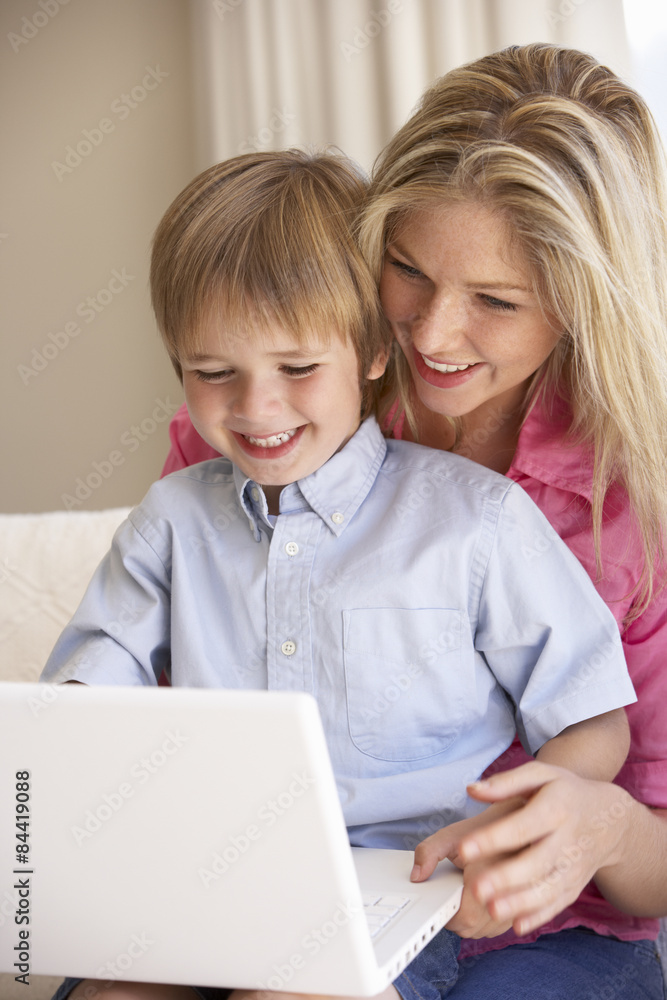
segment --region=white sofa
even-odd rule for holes
[[[97,512],[59,512],[40,514],[0,514],[0,681],[25,681],[36,682],[55,640],[75,609],[95,568],[108,548],[114,531],[127,514],[129,507]],[[11,974],[0,974],[0,1000],[49,1000],[61,977],[33,977],[29,987],[15,982]],[[663,922],[661,945],[664,963],[667,968],[667,925]]]
[[[98,512],[58,512],[42,514],[0,514],[0,681],[37,681],[53,645],[78,604],[92,573],[109,546],[114,531],[127,514],[129,507]],[[31,977],[29,987],[16,982],[11,974],[0,973],[0,1000],[50,1000],[62,977]]]

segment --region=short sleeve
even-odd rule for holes
[[[109,551],[98,567],[75,614],[60,636],[47,662],[40,680],[56,683],[73,680],[91,684],[155,685],[163,670],[169,668],[171,655],[167,638],[170,634],[170,595],[169,566],[129,518],[118,528]],[[130,517],[141,517],[140,507]]]
[[[514,701],[518,732],[531,753],[568,726],[634,702],[636,698],[624,659],[618,625],[581,565],[528,496],[514,483],[503,499],[483,581],[475,643],[497,679]]]

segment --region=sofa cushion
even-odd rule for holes
[[[109,547],[112,535],[131,509],[126,507],[100,511],[57,512],[37,514],[0,514],[0,681],[36,681],[58,636],[78,605],[95,568]]]

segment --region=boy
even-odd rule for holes
[[[374,418],[374,388],[384,371],[390,345],[376,290],[351,234],[364,197],[364,185],[347,160],[292,152],[240,156],[203,173],[176,199],[158,227],[152,252],[151,289],[158,325],[183,387],[194,426],[222,458],[186,469],[157,483],[125,522],[45,668],[43,679],[118,684],[154,684],[163,669],[175,685],[307,689],[318,701],[351,840],[359,846],[406,847],[435,818],[440,826],[476,811],[464,790],[509,745],[517,728],[532,753],[599,779],[612,779],[628,752],[627,724],[621,706],[634,700],[615,624],[582,568],[517,484],[457,456],[384,439]],[[603,675],[590,667],[603,651]]]

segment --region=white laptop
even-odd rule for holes
[[[0,970],[26,979],[38,974],[370,996],[383,990],[457,911],[462,889],[461,872],[445,861],[425,884],[410,883],[413,852],[350,848],[316,703],[310,694],[199,689],[61,686],[3,683],[0,689]]]

